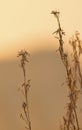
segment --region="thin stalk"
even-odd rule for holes
[[[25,128],[29,130],[31,130],[31,124],[29,111],[28,98],[28,93],[30,85],[30,80],[27,81],[26,76],[26,70],[25,65],[26,67],[26,62],[29,62],[27,58],[30,56],[29,55],[29,53],[25,51],[24,52],[23,50],[19,52],[18,57],[20,56],[21,58],[21,67],[23,71],[24,82],[23,82],[22,86],[22,90],[24,94],[24,99],[22,107],[23,109],[24,115],[22,112],[21,115],[22,119],[25,121],[26,125],[26,127]],[[27,56],[28,56],[28,57],[27,57]]]

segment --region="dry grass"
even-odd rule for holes
[[[69,40],[69,45],[70,45],[72,49],[71,53],[71,57],[70,59],[70,54],[65,52],[65,46],[64,48],[65,43],[64,42],[63,37],[65,34],[65,33],[61,27],[60,23],[59,16],[60,13],[56,11],[52,11],[51,15],[52,14],[56,17],[58,25],[58,29],[53,33],[58,40],[59,42],[59,49],[58,49],[61,59],[62,62],[65,68],[66,72],[66,85],[68,90],[68,94],[69,102],[67,103],[66,110],[66,114],[67,115],[63,116],[63,123],[64,124],[60,125],[60,130],[79,130],[81,129],[79,123],[79,119],[77,111],[77,106],[79,95],[81,94],[82,86],[82,75],[80,65],[80,57],[82,53],[82,45],[81,41],[79,37],[79,33],[76,31],[75,35]],[[30,86],[30,80],[27,80],[26,73],[26,67],[25,69],[26,63],[30,62],[29,61],[29,53],[26,51],[22,50],[18,53],[18,57],[20,57],[21,58],[20,63],[21,67],[23,71],[23,75],[24,79],[22,84],[21,87],[22,93],[24,96],[24,100],[22,104],[22,107],[23,111],[20,115],[20,116],[24,121],[26,126],[25,127],[26,129],[31,130],[31,122],[29,112],[28,95],[29,90]]]
[[[28,96],[28,94],[30,86],[30,80],[27,80],[26,77],[26,69],[25,68],[27,62],[28,64],[29,60],[28,60],[30,55],[29,54],[27,51],[22,50],[18,53],[18,57],[20,57],[21,58],[20,63],[21,67],[23,71],[23,74],[24,80],[21,86],[21,90],[23,95],[24,95],[24,100],[22,104],[22,107],[23,111],[20,115],[20,116],[25,122],[25,128],[29,130],[31,130],[31,124],[29,112]]]
[[[60,130],[80,130],[79,121],[79,119],[77,111],[77,104],[80,92],[81,92],[82,86],[82,76],[80,66],[80,57],[82,53],[82,44],[79,37],[79,33],[76,31],[75,35],[69,40],[69,44],[70,44],[72,48],[71,57],[71,63],[69,59],[70,56],[68,52],[68,55],[65,51],[64,44],[65,46],[64,40],[63,42],[63,37],[65,34],[65,33],[61,27],[60,23],[59,16],[60,13],[56,11],[52,11],[52,13],[50,14],[52,14],[56,17],[58,25],[58,29],[52,34],[55,34],[57,39],[58,39],[59,43],[59,50],[58,48],[60,55],[60,56],[66,70],[66,82],[68,90],[69,103],[67,103],[66,115],[64,116],[63,117],[63,125],[60,126]]]

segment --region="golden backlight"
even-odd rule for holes
[[[52,10],[58,10],[61,12],[61,16],[60,16],[63,29],[67,32],[67,36],[74,33],[75,30],[77,30],[81,32],[82,34],[82,15],[81,17],[82,7],[81,9],[82,1],[80,0],[68,0],[70,1],[62,0],[29,0],[31,1],[25,0],[13,0],[15,1],[7,0],[4,0],[0,1],[0,59],[4,59],[2,60],[8,59],[13,57],[19,49],[24,48],[27,46],[28,50],[36,51],[35,47],[36,48],[44,48],[44,42],[41,42],[41,46],[39,42],[40,41],[46,41],[45,45],[47,50],[47,48],[49,44],[49,48],[53,48],[53,46],[51,43],[53,39],[52,32],[56,29],[57,25],[56,21],[51,14],[50,14]],[[47,40],[48,42],[50,38],[50,43],[47,44]]]
[[[63,65],[56,50],[58,49],[58,42],[52,34],[57,28],[57,21],[51,13],[52,10],[56,10],[60,11],[60,19],[62,28],[66,32],[65,41],[68,41],[69,37],[77,30],[79,31],[82,38],[82,0],[0,0],[0,130],[24,130],[25,124],[21,121],[19,117],[21,110],[21,103],[22,101],[20,92],[17,91],[19,86],[22,84],[22,71],[19,65],[19,61],[17,58],[18,51],[24,49],[28,51],[31,55],[30,61],[27,67],[28,76],[31,80],[31,85],[29,101],[30,113],[32,124],[32,130],[59,130],[59,121],[62,120],[62,115],[64,115],[65,110],[64,108],[67,102],[67,95],[65,87],[61,87],[61,85],[65,79],[65,70]],[[82,124],[82,115],[80,118],[80,124]],[[69,51],[67,44],[65,48]],[[81,102],[78,107],[82,106]]]

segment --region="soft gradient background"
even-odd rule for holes
[[[30,109],[30,113],[32,124],[32,130],[51,130],[58,129],[60,120],[62,119],[62,115],[64,114],[66,105],[67,95],[65,87],[61,86],[61,85],[65,79],[65,71],[60,59],[59,54],[55,52],[58,47],[58,42],[52,34],[57,27],[57,23],[55,18],[50,14],[52,10],[59,10],[61,13],[60,17],[61,21],[62,27],[65,30],[66,34],[65,40],[67,41],[70,36],[77,30],[79,31],[82,37],[82,9],[81,4],[82,6],[82,0],[68,0],[70,1],[62,0],[29,0],[31,1],[25,0],[0,0],[0,130],[20,130],[24,129],[24,123],[20,120],[19,116],[21,111],[21,107],[22,99],[21,94],[18,89],[22,82],[23,77],[22,76],[22,71],[19,65],[19,60],[17,59],[17,55],[18,51],[22,49],[26,49],[31,55],[30,62],[28,66],[27,65],[27,70],[28,78],[31,78],[31,85],[29,101]],[[81,99],[79,106],[80,120],[80,124],[82,120],[81,110],[82,104],[82,100]],[[82,97],[79,98],[82,99]]]

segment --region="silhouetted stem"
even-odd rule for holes
[[[27,57],[29,54],[25,51],[21,51],[20,53],[19,51],[18,58],[20,55],[22,59],[21,60],[21,66],[23,71],[24,81],[23,85],[22,86],[22,90],[24,91],[24,95],[25,101],[24,99],[23,105],[24,117],[22,113],[21,115],[23,119],[26,123],[26,129],[31,130],[31,124],[29,112],[28,98],[28,94],[27,96],[30,85],[29,82],[30,81],[29,79],[27,83],[26,76],[26,71],[25,66],[27,61],[28,63]]]
[[[76,120],[77,126],[77,130],[80,130],[78,119],[76,109],[74,107],[74,111]]]
[[[79,39],[78,35],[76,32],[75,39],[73,38],[71,42],[70,40],[70,42],[72,46],[73,52],[72,51],[73,57],[73,59],[71,61],[72,65],[70,65],[70,63],[68,59],[68,55],[64,52],[64,47],[63,45],[64,41],[63,43],[63,38],[62,38],[64,34],[63,30],[61,28],[59,17],[59,12],[55,11],[52,11],[52,15],[53,13],[55,17],[56,17],[58,25],[58,27],[57,31],[56,31],[52,34],[56,33],[54,34],[58,34],[58,37],[56,37],[59,41],[59,50],[61,58],[62,61],[65,67],[67,75],[67,85],[69,89],[68,88],[69,92],[68,90],[69,94],[69,99],[70,103],[68,103],[67,115],[66,117],[68,118],[63,117],[64,121],[64,125],[63,129],[66,130],[80,130],[79,123],[76,110],[77,106],[76,107],[77,103],[78,96],[79,90],[77,85],[78,83],[78,74],[79,76],[79,84],[82,89],[82,76],[80,67],[79,58],[79,57],[82,52],[81,43]],[[77,44],[78,42],[78,46]],[[78,54],[79,52],[79,56]]]

